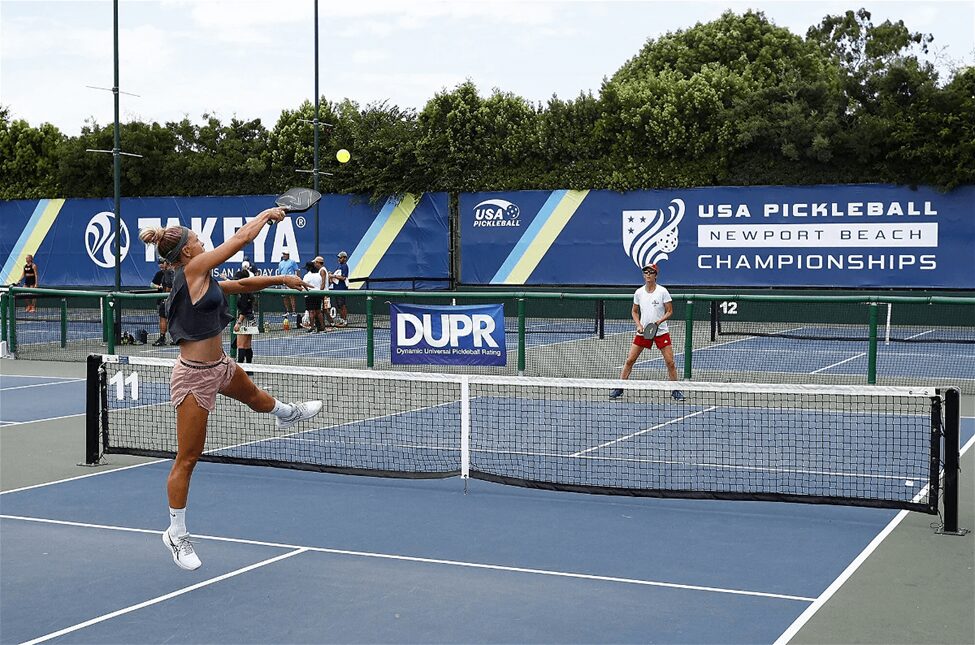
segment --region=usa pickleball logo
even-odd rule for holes
[[[111,268],[115,266],[115,254],[114,245],[115,241],[114,224],[115,217],[113,212],[101,212],[94,215],[87,225],[85,232],[85,242],[88,255],[95,264],[103,268]],[[129,234],[125,221],[120,221],[120,260],[125,260],[130,244]]]
[[[668,254],[676,250],[679,243],[678,234],[678,226],[685,213],[685,205],[683,200],[675,198],[665,208],[646,210],[622,210],[622,241],[624,249],[639,268],[669,258]]]
[[[520,209],[518,205],[503,199],[489,199],[481,202],[473,207],[473,224],[474,228],[495,227],[521,227]]]

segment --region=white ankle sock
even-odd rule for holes
[[[275,404],[271,411],[272,414],[280,418],[285,418],[292,415],[294,411],[294,405],[283,403],[276,399],[273,400]]]
[[[185,523],[185,508],[179,509],[169,508],[170,522],[169,532],[171,536],[177,537],[188,533]]]

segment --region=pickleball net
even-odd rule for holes
[[[938,513],[942,468],[947,474],[945,487],[956,487],[959,412],[957,391],[918,387],[788,385],[562,379],[332,369],[254,364],[245,367],[257,385],[283,401],[325,400],[323,414],[279,434],[271,415],[256,413],[228,397],[220,397],[209,423],[203,460],[392,477],[468,477],[516,485],[592,493],[691,498],[783,501],[895,508]],[[90,356],[88,366],[88,462],[113,453],[173,457],[176,451],[175,414],[169,400],[169,380],[174,360],[128,356]],[[945,489],[946,514],[957,514],[957,491]],[[623,388],[623,396],[613,401],[608,396],[612,388]],[[676,386],[683,390],[683,402],[671,397]]]

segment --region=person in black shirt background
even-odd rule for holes
[[[168,294],[172,289],[174,277],[174,271],[165,259],[158,259],[159,269],[152,280],[151,286],[158,291]],[[159,338],[151,344],[154,346],[162,346],[166,344],[166,334],[168,329],[168,325],[166,307],[166,299],[161,299],[158,305],[159,327]]]
[[[22,283],[24,287],[33,288],[38,287],[39,277],[39,271],[32,254],[27,254],[23,271]],[[36,312],[36,299],[31,299],[27,301],[26,312],[31,313]]]
[[[240,332],[246,328],[257,324],[254,317],[255,293],[242,293],[238,295],[237,308],[237,319],[234,325],[234,331],[236,335],[237,362],[253,363],[252,335]],[[248,260],[244,260],[240,269],[233,276],[233,280],[240,280],[254,276]]]

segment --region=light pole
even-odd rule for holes
[[[114,284],[115,291],[121,291],[121,238],[120,187],[121,159],[122,155],[140,158],[143,156],[137,154],[122,152],[120,148],[119,95],[123,93],[133,96],[139,96],[119,91],[119,54],[118,17],[118,0],[113,0],[113,52],[114,72],[112,92],[114,96],[114,134],[112,150],[87,149],[88,152],[113,154],[114,212],[114,253],[115,261]],[[91,86],[87,86],[96,89],[108,89]]]
[[[318,0],[314,0],[314,74],[315,78],[314,85],[315,108],[314,121],[314,160],[313,164],[314,189],[319,192],[319,66],[319,53]],[[319,203],[315,203],[315,224],[314,228],[315,236],[314,250],[316,256],[320,256],[320,220]]]
[[[320,151],[319,144],[319,127],[322,123],[319,119],[320,106],[319,87],[319,55],[318,0],[313,0],[314,4],[314,97],[315,112],[312,122],[314,129],[314,152],[313,167],[312,171],[304,170],[296,170],[300,173],[313,173],[313,187],[317,192],[320,188],[319,176],[323,174],[330,176],[332,173],[320,173],[319,168]],[[314,251],[316,256],[320,255],[320,226],[319,203],[314,205],[315,213],[314,218],[315,222],[314,227]],[[324,125],[331,127],[333,125],[325,122]],[[309,122],[305,119],[298,119],[303,122]]]

